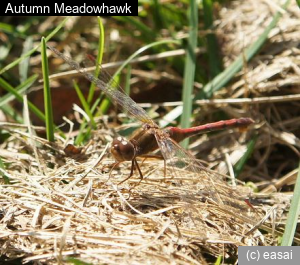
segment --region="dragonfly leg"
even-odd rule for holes
[[[134,159],[135,163],[140,175],[140,181],[130,189],[130,191],[134,188],[140,184],[143,179],[143,176],[139,166],[136,159]]]
[[[136,159],[134,158],[132,161],[131,170],[130,175],[119,183],[117,184],[119,185],[126,181],[130,178],[132,177],[134,169],[134,166],[136,166],[138,170],[140,177],[141,178],[138,184],[136,185],[134,186],[136,186],[143,180],[143,176],[139,166]]]
[[[136,159],[134,159],[135,163],[140,175],[141,181],[143,180],[143,175],[138,164]]]
[[[146,156],[145,156],[141,163],[142,164],[145,162],[148,157]]]
[[[108,182],[111,176],[112,172],[114,169],[114,168],[118,166],[121,162],[117,162],[116,164],[115,162],[109,172],[109,176],[106,182]]]
[[[133,158],[131,166],[131,171],[128,177],[123,180],[119,183],[117,184],[119,185],[126,181],[127,180],[132,177],[134,169],[135,158],[134,160]]]

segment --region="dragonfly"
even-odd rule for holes
[[[128,96],[119,86],[116,88],[109,74],[102,68],[99,77],[99,78],[88,72],[70,57],[66,56],[53,47],[48,45],[48,48],[67,63],[72,68],[84,76],[88,80],[96,85],[100,90],[106,94],[116,106],[142,123],[142,127],[128,140],[120,136],[114,139],[111,146],[111,152],[117,162],[131,161],[131,169],[130,174],[123,182],[130,178],[133,174],[134,168],[138,169],[141,180],[144,178],[137,161],[137,158],[159,149],[163,157],[165,165],[167,164],[170,169],[173,176],[181,176],[182,170],[200,175],[205,176],[206,180],[204,186],[208,189],[212,190],[217,186],[223,184],[217,173],[214,173],[205,167],[192,155],[186,150],[179,145],[179,142],[189,137],[202,133],[231,128],[237,128],[244,129],[254,122],[251,118],[241,118],[215,122],[186,129],[182,129],[175,127],[170,127],[162,129],[151,119],[147,112]]]
[[[121,182],[122,183],[131,177],[133,174],[134,165],[138,170],[142,181],[143,176],[136,159],[138,157],[142,157],[156,150],[160,147],[167,151],[176,152],[182,154],[186,152],[177,144],[185,139],[190,137],[209,132],[234,128],[238,128],[242,131],[246,129],[250,125],[255,122],[250,118],[246,117],[235,119],[225,120],[184,129],[176,127],[167,127],[162,131],[154,130],[147,123],[134,133],[129,140],[120,136],[113,140],[111,148],[111,152],[116,160],[119,162],[130,161],[132,162],[131,171],[128,177]],[[165,158],[170,157],[170,154],[165,154]],[[166,164],[163,168],[166,169]],[[156,140],[160,138],[160,141]]]

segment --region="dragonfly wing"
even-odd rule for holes
[[[163,156],[167,163],[167,172],[169,172],[174,179],[174,182],[178,184],[181,193],[181,197],[185,200],[191,196],[198,196],[203,199],[211,200],[218,204],[225,204],[240,208],[247,209],[247,206],[238,191],[228,185],[224,179],[224,176],[203,166],[199,160],[198,160],[169,137],[160,137],[156,135],[157,141]]]
[[[88,72],[85,68],[81,67],[78,63],[71,58],[61,53],[56,49],[50,46],[47,47],[52,51],[59,57],[62,59],[74,69],[80,73],[88,80],[93,83],[111,99],[117,107],[124,111],[129,113],[132,116],[143,123],[147,123],[154,124],[152,120],[143,108],[142,108],[128,96],[103,68],[101,68],[99,78]]]

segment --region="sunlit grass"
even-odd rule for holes
[[[191,123],[192,108],[194,81],[196,65],[196,58],[195,49],[197,48],[198,38],[198,8],[196,0],[190,0],[190,6],[188,11],[189,21],[189,36],[187,45],[186,50],[186,54],[184,75],[183,92],[182,101],[183,99],[183,112],[181,118],[181,127],[186,128],[190,127]],[[189,139],[185,139],[181,145],[186,148],[189,142]]]
[[[54,129],[55,127],[53,121],[53,111],[52,106],[51,91],[49,79],[48,59],[47,56],[47,48],[45,38],[42,38],[41,51],[42,49],[42,70],[43,74],[44,92],[44,104],[45,108],[46,128],[46,132],[48,141],[53,142],[54,140]]]
[[[289,211],[288,217],[285,228],[284,234],[282,239],[281,246],[291,246],[293,243],[295,233],[298,222],[300,210],[300,164],[299,162],[298,171],[298,172],[295,186],[290,208]]]
[[[2,78],[0,76],[0,86],[8,92],[15,97],[15,99],[22,103],[23,103],[23,98],[22,96],[17,89],[13,87],[7,82]],[[28,102],[28,106],[31,111],[40,119],[43,121],[45,121],[45,115],[33,104],[29,101]]]

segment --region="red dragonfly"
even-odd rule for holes
[[[198,174],[201,173],[210,172],[200,162],[177,143],[187,138],[202,133],[229,128],[239,127],[243,129],[253,123],[252,118],[242,118],[216,122],[186,129],[180,129],[175,127],[171,127],[164,129],[160,129],[158,125],[151,119],[144,109],[135,102],[120,88],[116,89],[112,82],[111,77],[102,68],[99,79],[92,74],[89,73],[76,62],[61,53],[53,47],[47,47],[67,63],[100,89],[120,108],[131,115],[143,124],[141,129],[139,130],[128,140],[122,137],[118,137],[113,140],[111,151],[112,154],[118,162],[129,161],[133,162],[132,163],[130,176],[121,182],[123,182],[132,176],[135,165],[136,166],[142,180],[143,176],[138,164],[136,158],[147,154],[159,148],[165,161],[171,170],[173,176],[180,176],[181,169]],[[212,171],[208,174],[203,174],[208,177],[205,186],[209,189],[213,189],[220,180],[220,176]]]
[[[139,172],[141,179],[143,179],[143,176],[137,162],[136,157],[143,156],[158,149],[160,146],[168,147],[166,150],[176,151],[182,153],[186,152],[177,144],[185,139],[196,135],[214,131],[232,128],[238,128],[242,130],[246,129],[251,124],[255,122],[250,118],[239,118],[211,123],[189,128],[183,129],[176,127],[168,127],[163,130],[163,135],[159,130],[159,135],[155,135],[158,131],[151,128],[149,124],[145,124],[142,128],[136,131],[129,140],[121,136],[114,139],[111,148],[111,152],[116,160],[119,162],[128,161],[132,161],[131,172],[128,178],[124,179],[121,183],[130,178],[133,174],[134,165],[136,166]],[[157,137],[164,137],[164,143],[158,141]],[[164,156],[166,160],[167,154]],[[155,129],[159,129],[156,126]],[[171,139],[172,145],[170,142]]]

